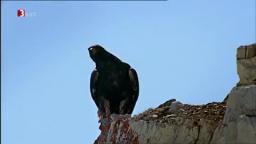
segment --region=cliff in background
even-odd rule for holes
[[[133,117],[126,115],[112,115],[110,120],[102,120],[100,127],[101,133],[94,143],[99,144],[173,144],[177,143],[188,144],[216,144],[237,143],[256,144],[256,63],[256,44],[252,45],[239,47],[237,51],[237,69],[240,80],[237,85],[230,92],[223,102],[214,102],[203,105],[192,105],[184,104],[174,99],[168,101],[154,109],[149,109],[142,113]]]

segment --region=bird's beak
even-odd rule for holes
[[[91,54],[94,55],[97,53],[97,49],[92,47],[89,47],[88,49]]]
[[[93,49],[94,48],[90,47],[89,46],[88,51],[92,51]]]

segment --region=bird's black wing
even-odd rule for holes
[[[91,95],[98,108],[99,108],[99,103],[97,99],[96,92],[96,87],[98,80],[98,78],[99,74],[97,70],[96,69],[91,73],[90,84],[90,89]]]
[[[138,98],[139,92],[139,83],[137,73],[135,70],[136,69],[130,68],[129,71],[129,76],[132,90],[131,103],[130,110],[131,110],[130,112],[131,114],[135,106],[136,102]]]

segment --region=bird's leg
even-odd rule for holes
[[[125,108],[126,100],[124,100],[120,102],[119,108],[119,112],[120,114],[124,114],[125,112]]]
[[[101,105],[100,104],[101,110],[98,110],[98,114],[100,125],[99,129],[101,130],[101,135],[103,138],[101,139],[106,139],[106,136],[110,127],[111,123],[109,116],[108,116],[110,112],[109,108],[110,104],[109,106],[109,101],[104,99],[103,98]]]
[[[103,112],[102,113],[99,109],[97,113],[98,114],[99,120],[100,123],[101,121],[102,120],[104,115]]]
[[[104,100],[105,102],[104,101],[104,106],[106,117],[107,118],[109,119],[111,114],[110,109],[110,104],[108,100]]]
[[[111,124],[110,113],[111,115],[110,110],[110,105],[109,101],[104,99],[103,102],[103,111],[98,111],[99,118],[100,118],[99,122],[101,123],[99,128],[101,128],[99,129],[103,132],[101,133],[107,133],[110,127]]]

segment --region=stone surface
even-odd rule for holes
[[[223,102],[214,102],[203,105],[192,105],[184,104],[174,99],[169,100],[155,108],[150,108],[144,112],[132,117],[129,115],[112,115],[110,119],[102,120],[100,126],[101,133],[94,143],[97,144],[210,144],[256,144],[256,87],[255,83],[256,77],[256,44],[238,48],[237,59],[238,72],[240,79],[240,81],[237,86],[233,88]]]
[[[223,121],[221,125],[219,125],[214,134],[214,136],[212,142],[213,143],[223,144],[228,143],[241,143],[252,144],[256,143],[256,85],[251,85],[249,86],[242,86],[233,88],[229,96],[227,103],[227,108]]]
[[[111,116],[111,126],[107,125],[110,123],[102,123],[101,126],[104,124],[104,128],[108,127],[109,128],[106,133],[106,129],[101,129],[102,133],[94,143],[102,144],[106,143],[115,144],[150,144],[181,143],[187,144],[194,143],[201,143],[210,142],[212,138],[214,131],[223,119],[226,108],[226,103],[224,102],[216,103],[216,102],[203,105],[193,105],[183,104],[172,99],[154,109],[150,109],[136,116],[132,117],[121,115],[117,115]]]
[[[238,48],[237,53],[237,70],[240,80],[238,84],[238,86],[241,85],[245,85],[256,84],[256,44],[251,44],[253,45],[246,46],[242,46]]]

